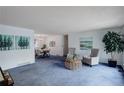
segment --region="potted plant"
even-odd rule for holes
[[[109,66],[114,67],[116,67],[117,63],[117,61],[114,56],[115,53],[117,53],[115,52],[120,53],[124,51],[124,43],[122,39],[120,34],[115,32],[108,31],[105,35],[104,34],[103,40],[102,40],[105,45],[105,50],[107,54],[110,53],[111,55],[111,57],[108,61]]]
[[[68,54],[66,60],[66,61],[71,62],[75,61],[79,59],[77,54],[72,54],[74,55]]]
[[[72,70],[79,68],[81,64],[81,60],[80,62],[79,58],[77,54],[68,54],[66,59],[64,63],[66,68]]]

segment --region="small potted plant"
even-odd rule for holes
[[[116,67],[117,63],[117,61],[114,56],[115,53],[117,53],[115,52],[120,53],[124,51],[124,43],[122,39],[120,34],[115,32],[108,31],[105,35],[104,34],[103,40],[102,40],[105,45],[105,50],[107,54],[110,53],[111,54],[111,58],[107,60],[109,61],[108,62],[109,66],[114,67]]]
[[[79,68],[81,64],[81,62],[78,57],[78,55],[74,54],[68,54],[66,59],[64,63],[66,68],[71,69],[69,70],[73,70]]]

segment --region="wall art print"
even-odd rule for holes
[[[20,49],[29,49],[30,47],[30,37],[24,36],[15,36],[15,47],[17,50]]]
[[[12,35],[6,35],[0,34],[0,51],[13,50],[14,48],[14,36]]]
[[[26,36],[20,36],[8,35],[0,34],[0,51],[14,50],[23,49],[29,49],[30,47],[30,37]]]
[[[55,41],[50,41],[49,46],[51,47],[55,47]]]
[[[81,37],[80,40],[80,50],[88,50],[92,48],[93,46],[93,38],[91,37]]]

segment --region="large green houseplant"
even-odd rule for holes
[[[105,45],[105,50],[107,54],[110,53],[111,54],[111,58],[108,60],[109,66],[116,67],[117,61],[114,56],[115,53],[117,53],[115,52],[120,53],[124,51],[124,41],[122,39],[120,34],[115,32],[109,31],[104,35],[103,40],[102,40]]]

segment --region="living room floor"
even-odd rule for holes
[[[120,68],[116,67],[117,68],[108,67],[107,65],[101,64],[91,67],[90,67],[86,65],[81,65],[83,66],[79,69],[75,70],[69,70],[64,67],[64,62],[63,58],[59,57],[51,57],[49,58],[42,58],[36,59],[36,63],[29,65],[27,65],[15,68],[9,70],[15,82],[14,86],[100,86],[123,86],[124,84],[124,73],[119,71]]]

